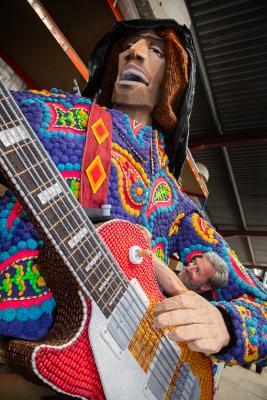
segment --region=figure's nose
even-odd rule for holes
[[[147,47],[144,40],[138,40],[138,41],[132,44],[128,50],[126,57],[128,59],[135,59],[144,60],[146,56]]]

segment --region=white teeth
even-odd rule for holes
[[[126,68],[126,69],[122,71],[120,79],[122,81],[135,81],[135,79],[132,79],[135,77],[140,78],[136,80],[138,82],[143,81],[140,83],[143,83],[147,85],[150,83],[145,75],[145,74],[138,70],[134,68]]]

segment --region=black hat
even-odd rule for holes
[[[169,19],[155,19],[151,20],[143,19],[135,19],[133,20],[125,20],[117,22],[112,28],[96,45],[91,55],[89,62],[89,68],[90,78],[86,87],[83,92],[83,96],[93,98],[100,88],[104,71],[105,62],[108,54],[111,49],[125,34],[129,29],[134,30],[148,29],[165,28],[169,27],[174,29],[184,46],[189,56],[189,79],[187,87],[185,91],[177,120],[178,122],[176,128],[170,133],[171,137],[171,145],[167,152],[169,159],[169,168],[176,178],[179,177],[186,155],[186,150],[188,142],[189,124],[189,119],[192,109],[195,85],[196,67],[195,54],[191,34],[186,26],[178,24],[175,20]]]

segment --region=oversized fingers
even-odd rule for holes
[[[230,337],[222,316],[219,310],[213,305],[197,294],[191,291],[164,300],[156,306],[154,314],[154,324],[155,328],[166,329],[166,335],[171,339],[178,342],[186,342],[191,350],[208,354],[216,353],[229,343]]]

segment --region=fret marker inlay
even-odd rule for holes
[[[98,260],[102,255],[100,251],[99,253],[96,254],[93,258],[88,264],[85,268],[85,271],[88,272],[91,268],[94,264],[95,265]]]
[[[72,239],[68,241],[68,244],[72,250],[86,235],[87,235],[88,231],[86,227],[85,227],[81,229]]]
[[[113,296],[108,304],[109,306],[113,306],[112,305],[116,299],[116,297],[118,297],[121,293],[121,287],[119,287],[115,293],[114,292]]]
[[[24,127],[22,126],[18,126],[10,129],[7,129],[1,132],[0,134],[0,138],[5,147],[8,147],[17,143],[21,141],[22,140],[24,140],[29,137]]]
[[[114,271],[112,271],[109,276],[109,277],[105,279],[105,280],[101,285],[99,288],[99,291],[102,292],[105,287],[110,281],[111,277],[114,275]]]
[[[39,224],[41,231],[46,237],[57,252],[66,268],[71,272],[85,291],[97,304],[104,314],[105,318],[109,318],[117,306],[120,299],[124,294],[128,286],[128,280],[121,272],[118,264],[109,251],[109,246],[105,244],[84,211],[74,197],[70,193],[69,189],[60,173],[55,167],[35,133],[27,122],[10,94],[3,84],[0,77],[0,166],[4,171],[11,184],[21,196],[24,208],[28,209]]]
[[[59,194],[62,193],[62,187],[59,185],[61,184],[56,183],[49,188],[40,193],[38,196],[40,200],[43,205],[50,201],[52,199]]]

